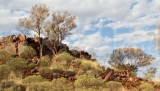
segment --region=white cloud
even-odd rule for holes
[[[126,33],[121,34],[117,34],[114,36],[114,40],[115,42],[119,41],[123,41],[125,43],[131,44],[140,43],[148,41],[152,41],[154,38],[154,31],[153,30],[149,31],[139,30],[141,31],[134,31]]]

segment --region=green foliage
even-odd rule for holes
[[[91,63],[87,62],[82,62],[80,66],[80,69],[84,71],[85,72],[92,69]]]
[[[82,64],[82,61],[79,59],[74,59],[76,60],[72,61],[72,65],[73,64],[78,67]]]
[[[155,91],[153,86],[152,85],[147,83],[144,83],[140,85],[139,88],[140,91]]]
[[[101,75],[102,71],[97,69],[92,68],[92,69],[87,71],[86,73],[92,76],[97,77],[99,76],[100,73]]]
[[[41,67],[39,70],[40,75],[43,77],[48,77],[52,72],[52,70],[47,67]]]
[[[113,51],[110,57],[109,63],[112,67],[123,70],[136,71],[137,71],[138,67],[145,66],[151,64],[151,63],[155,58],[151,55],[146,54],[142,49],[138,48],[118,48],[114,50]]]
[[[150,67],[150,69],[149,67],[144,75],[144,79],[149,80],[149,81],[152,80],[152,77],[153,79],[157,71],[157,68],[153,67]]]
[[[12,58],[12,55],[10,54],[5,50],[4,49],[0,49],[0,64],[2,64],[6,62]]]
[[[31,91],[52,91],[53,90],[52,87],[52,83],[48,81],[43,82],[32,83],[28,86],[28,90]]]
[[[48,66],[52,63],[50,58],[48,57],[50,56],[43,56],[43,58],[42,56],[39,62],[41,67],[42,66]]]
[[[31,75],[33,76],[29,76],[24,79],[23,80],[24,85],[25,84],[29,84],[39,82],[41,82],[45,80],[41,77],[43,76]]]
[[[35,48],[34,50],[31,46],[25,46],[20,49],[19,50],[19,55],[20,57],[25,59],[32,58],[37,55],[36,50],[35,52]]]
[[[114,81],[110,81],[106,83],[105,86],[107,88],[111,90],[109,91],[120,91],[120,87],[121,89],[123,87],[121,83],[119,82]]]
[[[25,85],[20,84],[16,84],[16,85],[12,87],[12,91],[26,91],[26,89]]]
[[[102,86],[103,86],[104,82],[103,79],[99,78],[96,78],[92,76],[84,74],[85,75],[80,75],[77,79],[74,84],[76,88],[95,88],[96,89]]]
[[[72,56],[68,53],[65,52],[57,55],[56,56],[56,61],[62,62],[61,61],[71,62],[73,60],[73,56]]]
[[[0,65],[0,80],[4,79],[8,77],[11,71],[10,70],[9,66],[5,65]]]
[[[99,90],[92,88],[80,88],[76,89],[76,91],[99,91]],[[102,90],[101,89],[101,91],[102,91]],[[105,91],[106,91],[106,90],[105,89]],[[108,90],[107,89],[107,91],[108,91]]]
[[[53,88],[52,89],[56,91],[72,91],[74,89],[73,84],[73,83],[69,81],[64,78],[59,78],[57,79],[53,79],[52,82],[52,86]]]
[[[25,69],[28,67],[26,60],[22,58],[13,58],[7,62],[7,65],[10,66],[13,71],[17,71]]]
[[[50,83],[49,81],[37,82],[29,84],[28,89],[29,87],[29,91],[73,91],[74,87],[73,89],[73,84],[74,83],[70,82],[64,78],[60,78],[56,79],[53,79]]]
[[[75,58],[68,53],[64,53],[66,52],[59,54],[55,56],[55,60],[57,65],[57,68],[64,69],[65,70],[69,68],[71,64],[73,59]]]

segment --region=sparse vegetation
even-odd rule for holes
[[[32,30],[39,35],[32,38],[29,37],[27,43],[25,43],[27,39],[26,38],[25,34],[22,39],[13,35],[8,37],[7,42],[8,43],[0,44],[0,51],[0,91],[153,91],[160,88],[160,84],[155,84],[152,79],[155,75],[158,69],[152,67],[146,71],[144,78],[137,77],[137,72],[139,67],[145,66],[151,64],[155,58],[153,56],[146,53],[140,48],[118,48],[114,50],[109,57],[109,63],[113,69],[102,66],[94,59],[91,59],[91,55],[84,51],[70,50],[67,45],[62,43],[66,36],[72,34],[69,32],[77,27],[75,21],[76,17],[67,12],[53,12],[50,17],[50,14],[49,8],[45,5],[41,4],[32,7],[30,14],[19,19],[19,26],[28,30]],[[43,34],[45,38],[41,38]],[[47,19],[52,17],[52,20]]]
[[[150,84],[146,83],[142,83],[139,87],[139,90],[142,91],[155,91],[154,87]]]
[[[51,59],[47,56],[43,56],[40,60],[39,64],[41,65],[39,66],[45,67],[46,66],[50,66],[52,62],[51,63]]]
[[[31,46],[24,46],[20,48],[19,51],[19,56],[22,58],[27,59],[31,58],[30,59],[37,55],[36,50],[35,52],[35,48],[34,50]]]
[[[0,80],[6,79],[9,75],[11,71],[8,65],[0,65]]]
[[[23,79],[23,83],[28,85],[34,83],[38,82],[42,82],[44,79],[40,76],[32,75],[34,76],[29,76]]]
[[[80,75],[77,79],[74,84],[75,86],[75,88],[93,88],[97,89],[103,86],[104,84],[104,83],[103,79],[99,78],[96,78],[92,76],[85,74],[84,75]]]
[[[121,91],[122,86],[123,87],[121,83],[119,82],[114,81],[110,81],[106,83],[105,86],[107,88],[111,91]]]

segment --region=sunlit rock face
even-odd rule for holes
[[[25,45],[26,45],[26,36],[23,34],[18,34],[20,35],[15,36],[17,35],[9,35],[5,37],[0,37],[0,48],[3,49],[3,48],[9,53],[13,55],[18,55],[18,49]]]

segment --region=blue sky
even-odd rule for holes
[[[160,70],[160,67],[158,67],[160,58],[160,54],[156,50],[154,39],[154,35],[156,34],[157,26],[160,20],[160,0],[66,0],[10,0],[0,0],[0,36],[5,36],[9,34],[15,34],[19,33],[17,26],[18,18],[25,15],[28,15],[32,6],[36,4],[41,4],[41,3],[45,4],[50,8],[50,12],[59,10],[63,11],[67,10],[73,15],[77,16],[76,22],[78,27],[72,31],[73,35],[67,37],[63,42],[69,45],[70,49],[78,49],[87,51],[93,55],[93,58],[97,59],[99,63],[107,65],[108,56],[112,51],[114,49],[120,47],[139,47],[143,49],[146,53],[151,54],[156,58],[151,66],[156,66]],[[160,71],[156,75],[157,78],[160,78]],[[147,67],[141,68],[143,71]]]

